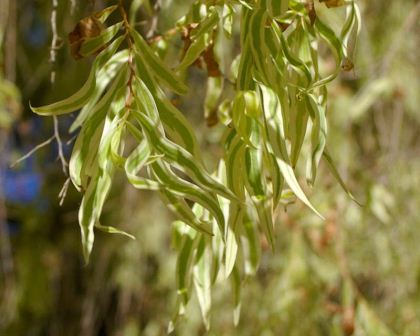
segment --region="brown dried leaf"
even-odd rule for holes
[[[348,336],[353,335],[355,330],[355,310],[353,306],[349,306],[351,307],[345,307],[343,311],[342,318],[342,328],[345,335]]]
[[[205,114],[206,125],[209,127],[213,127],[218,124],[219,120],[218,113],[217,114],[217,109],[214,109],[210,111],[209,112],[206,116]]]
[[[305,5],[306,10],[307,10],[311,25],[314,25],[315,21],[317,17],[317,15],[315,9],[314,0],[308,0]]]
[[[74,59],[81,59],[83,56],[79,53],[82,44],[86,39],[98,36],[103,32],[105,28],[103,24],[99,20],[93,16],[89,16],[79,21],[71,33],[69,33],[68,37],[70,44],[70,50],[71,54]]]
[[[200,56],[192,65],[197,67],[201,69],[204,68],[204,64],[206,65],[209,77],[219,77],[222,75],[219,66],[218,62],[216,60],[214,50],[214,44],[212,41],[209,46],[202,52]],[[182,36],[181,37],[184,42],[183,52],[181,59],[183,59],[187,51],[192,44],[191,33],[194,29],[198,27],[199,23],[192,23],[185,26],[182,32]]]
[[[204,51],[202,55],[205,63],[206,63],[209,78],[210,77],[219,77],[222,75],[220,70],[219,65],[215,57],[214,49],[214,45],[215,44],[211,43],[208,48]]]

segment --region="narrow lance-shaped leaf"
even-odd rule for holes
[[[119,72],[113,84],[97,105],[95,107],[91,114],[91,118],[86,120],[76,140],[69,164],[69,171],[70,177],[73,183],[79,191],[82,187],[86,187],[87,176],[89,175],[89,167],[91,164],[93,159],[97,154],[99,143],[106,114],[113,106],[117,111],[123,102],[122,99],[125,91],[124,85],[127,78],[127,70],[125,66]]]
[[[219,19],[218,14],[216,10],[212,10],[208,15],[199,25],[196,30],[192,31],[190,37],[192,42],[185,54],[180,65],[178,67],[178,71],[184,71],[189,66],[197,60],[201,54],[206,48],[209,44],[211,40],[211,33],[218,23]]]
[[[304,63],[294,55],[291,52],[288,44],[286,39],[284,35],[281,31],[280,28],[276,22],[272,22],[271,29],[275,38],[275,42],[279,45],[282,51],[284,56],[290,64],[293,69],[300,75],[307,80],[305,86],[309,85],[313,79],[310,71],[306,64]]]
[[[268,59],[269,52],[267,47],[265,43],[266,25],[268,18],[268,14],[266,10],[262,8],[253,10],[251,17],[249,21],[249,26],[242,29],[249,29],[249,33],[247,38],[249,39],[249,44],[252,52],[253,58],[254,63],[259,73],[262,77],[265,83],[271,82],[272,73],[268,63],[269,57]]]
[[[235,264],[238,250],[237,232],[240,228],[243,221],[245,211],[244,204],[245,199],[244,180],[245,171],[243,173],[245,145],[241,139],[237,136],[235,131],[231,130],[226,136],[225,142],[225,166],[226,184],[237,196],[240,201],[231,201],[228,211],[228,216],[227,229],[225,233],[226,246],[225,259],[225,277],[227,278],[232,271]]]
[[[199,25],[191,34],[191,38],[196,40],[197,36],[200,36],[210,32],[217,25],[219,20],[219,16],[217,10],[213,7],[212,7],[205,18]]]
[[[188,89],[184,83],[175,75],[173,71],[169,69],[157,55],[152,51],[150,47],[143,38],[136,30],[131,30],[131,35],[134,39],[137,53],[144,61],[147,65],[150,70],[157,79],[170,89],[178,94],[183,95],[187,93]]]
[[[112,121],[108,121],[109,125],[104,126],[107,131],[100,140],[99,149],[100,154],[95,164],[95,173],[93,177],[90,181],[79,210],[79,223],[81,228],[83,252],[86,263],[89,261],[89,257],[93,246],[94,236],[94,228],[98,223],[104,203],[110,189],[114,167],[111,161],[106,159],[106,153],[109,153],[110,142],[112,135],[118,128],[118,124],[120,120],[118,113]]]
[[[306,135],[309,114],[308,114],[306,106],[304,100],[300,97],[304,93],[298,92],[297,97],[293,97],[294,105],[293,113],[290,120],[291,126],[290,124],[291,149],[290,158],[292,167],[296,167]]]
[[[284,183],[284,179],[281,173],[276,157],[273,152],[270,146],[267,143],[268,141],[266,133],[261,135],[264,137],[263,143],[264,147],[264,152],[267,170],[270,174],[271,180],[271,188],[273,208],[273,213],[279,203]]]
[[[249,218],[245,218],[243,225],[243,230],[241,234],[241,245],[243,253],[244,259],[244,268],[245,274],[250,275],[255,275],[257,271],[260,262],[261,254],[261,248],[259,236],[256,226],[251,222]]]
[[[259,145],[258,137],[254,136],[258,133],[259,122],[258,118],[261,111],[257,94],[253,91],[239,91],[234,100],[232,108],[232,120],[234,124],[236,130],[238,134],[245,143],[249,146],[256,149]]]
[[[173,323],[175,323],[178,316],[185,314],[185,308],[188,303],[189,299],[189,287],[191,283],[191,269],[197,240],[195,238],[197,233],[191,228],[181,221],[174,222],[175,229],[179,229],[182,230],[183,236],[183,240],[182,245],[179,251],[177,260],[176,269],[176,278],[177,292],[179,299],[177,316],[173,319]]]
[[[237,86],[238,90],[248,90],[253,89],[254,85],[252,77],[252,70],[254,66],[251,48],[250,43],[248,39],[242,49],[242,55],[241,53],[237,79]]]
[[[359,8],[353,0],[350,7],[349,5],[346,10],[347,18],[340,35],[340,39],[342,40],[344,56],[345,56],[342,63],[342,68],[344,71],[348,71],[352,70],[354,66],[353,61],[354,54],[356,47],[358,35],[360,34],[361,24],[361,16]]]
[[[242,52],[240,56],[240,60],[238,72],[237,77],[237,90],[248,90],[253,89],[255,85],[252,78],[252,70],[254,65],[253,60],[254,62],[250,41],[248,37],[249,33],[249,26],[251,15],[251,11],[244,7],[242,10],[241,25],[242,26],[240,39]]]
[[[210,177],[201,165],[195,162],[194,157],[188,152],[186,150],[165,138],[156,129],[153,122],[145,115],[137,111],[133,111],[136,118],[140,123],[144,129],[148,138],[149,142],[155,149],[157,153],[164,154],[164,159],[167,160],[179,168],[187,173],[198,183],[204,188],[211,192],[215,192],[224,197],[231,199],[235,199],[235,196],[227,188]]]
[[[181,197],[187,198],[199,204],[213,215],[217,222],[222,232],[224,232],[225,220],[216,198],[212,194],[205,191],[193,184],[179,177],[175,174],[172,171],[165,163],[160,160],[157,160],[151,164],[151,168],[157,179],[171,192]]]
[[[281,111],[279,111],[280,106],[277,95],[270,89],[260,83],[260,88],[262,97],[264,113],[267,124],[268,139],[270,139],[270,143],[275,154],[281,171],[286,182],[300,200],[316,213],[319,217],[323,218],[323,216],[312,206],[299,184],[297,180],[291,164],[284,137],[283,127],[281,117]]]
[[[246,166],[248,191],[257,211],[259,222],[263,230],[272,249],[274,250],[275,245],[272,216],[272,208],[270,200],[267,196],[265,187],[263,183],[262,168],[262,152],[248,147],[245,157]]]
[[[197,161],[202,162],[200,149],[195,136],[195,133],[191,125],[185,117],[166,97],[162,90],[158,88],[158,86],[142,58],[136,53],[135,58],[136,66],[139,74],[141,74],[141,79],[145,84],[147,88],[152,94],[159,113],[160,118],[169,136],[191,153]]]
[[[211,255],[209,247],[209,243],[206,241],[206,237],[202,236],[199,242],[197,247],[193,269],[194,278],[194,286],[196,291],[199,304],[205,326],[208,331],[210,327],[210,319],[211,297]]]
[[[169,209],[173,211],[175,215],[187,225],[191,227],[197,231],[208,235],[213,236],[212,224],[209,222],[201,219],[196,216],[187,203],[183,198],[178,196],[166,189],[162,187],[160,194],[163,201]]]
[[[128,59],[128,50],[123,50],[112,56],[106,64],[97,72],[96,81],[96,85],[93,96],[89,101],[82,109],[70,127],[69,132],[71,133],[75,131],[79,127],[80,127],[93,111],[95,111],[95,107],[100,99],[104,91],[112,79],[114,79],[118,71],[121,67]]]
[[[115,40],[112,44],[99,54],[95,60],[88,78],[84,85],[73,95],[61,101],[48,105],[40,107],[31,107],[32,111],[40,115],[46,116],[51,115],[59,115],[69,113],[77,110],[89,102],[94,95],[96,84],[96,77],[98,72],[101,68],[115,53],[124,38],[121,36]]]
[[[106,44],[112,40],[121,28],[123,23],[119,21],[119,23],[113,25],[109,27],[105,30],[99,35],[85,40],[82,44],[79,52],[81,56],[86,57],[94,53],[103,48]]]
[[[311,94],[307,94],[305,98],[306,103],[308,110],[312,111],[313,119],[312,133],[311,140],[312,151],[310,160],[308,160],[308,166],[307,179],[309,184],[313,185],[315,181],[318,166],[325,148],[326,143],[327,129],[327,123],[325,113],[325,107],[318,103],[316,97]]]
[[[161,122],[159,113],[153,95],[141,79],[136,76],[133,84],[134,92],[134,98],[136,102],[138,107],[149,117],[162,135],[164,134],[163,126]]]
[[[137,176],[137,175],[142,168],[150,162],[151,152],[150,146],[144,138],[140,144],[136,147],[128,157],[125,163],[125,170],[128,180],[134,187],[138,189],[155,190],[161,190],[161,185],[157,182],[152,180]]]
[[[346,185],[346,184],[340,175],[333,161],[331,156],[328,151],[328,150],[325,149],[323,153],[323,158],[324,158],[326,162],[328,167],[333,175],[339,183],[340,185],[349,197],[355,202],[359,205],[362,206],[362,204],[355,198]]]
[[[341,62],[344,56],[343,51],[342,44],[335,34],[334,31],[325,24],[318,18],[317,18],[315,22],[315,27],[320,36],[324,39],[331,48],[333,54],[336,59],[336,66],[334,71],[330,74],[314,83],[311,87],[312,90],[316,88],[327,84],[336,78],[339,73],[341,69]]]
[[[95,226],[95,228],[106,233],[114,234],[118,234],[129,238],[133,240],[137,239],[132,235],[126,232],[112,226],[105,226],[98,223]]]
[[[107,19],[118,7],[118,5],[115,5],[108,7],[94,14],[95,18],[99,20],[100,22],[104,23]]]
[[[267,7],[272,17],[277,17],[283,15],[283,13],[285,13],[288,8],[288,0],[268,0],[268,5]]]
[[[118,125],[118,129],[114,133],[111,138],[110,147],[110,151],[109,155],[110,159],[116,167],[120,168],[124,168],[125,163],[127,159],[123,156],[126,140],[125,142],[126,129],[126,125],[123,119],[122,122]]]

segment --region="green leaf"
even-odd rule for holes
[[[347,187],[345,182],[344,181],[341,177],[332,159],[332,158],[327,149],[325,149],[323,153],[323,157],[325,160],[330,171],[339,183],[342,188],[350,198],[351,199],[359,205],[362,206],[362,205],[353,195]]]
[[[152,170],[159,182],[164,185],[167,190],[176,195],[196,202],[206,209],[213,215],[217,222],[221,231],[224,232],[225,222],[224,216],[214,195],[205,191],[201,188],[179,177],[161,160],[157,160],[151,164]]]
[[[261,111],[258,95],[253,91],[239,91],[234,99],[232,109],[232,120],[238,134],[246,144],[254,148],[259,147],[259,122],[257,118],[261,112]]]
[[[194,286],[196,291],[199,304],[205,326],[208,331],[210,328],[210,320],[211,298],[211,253],[209,248],[209,244],[206,242],[206,238],[202,236],[199,242],[197,247],[194,265],[193,270],[194,278]]]
[[[104,226],[98,223],[95,226],[95,228],[106,233],[123,235],[124,236],[129,238],[133,240],[136,240],[136,238],[132,235],[124,231],[123,231],[111,226]]]
[[[154,53],[150,47],[143,38],[136,30],[131,30],[131,35],[134,39],[137,53],[147,66],[153,75],[158,81],[163,83],[167,87],[171,90],[181,95],[185,95],[188,91],[187,86],[177,77],[173,71],[168,68],[158,56]]]
[[[268,63],[269,57],[268,59],[269,52],[266,44],[265,43],[266,39],[265,35],[267,30],[266,25],[268,18],[268,12],[262,8],[253,10],[251,17],[249,21],[249,26],[243,26],[243,29],[248,29],[249,33],[247,37],[249,39],[249,43],[253,57],[253,60],[257,70],[264,80],[266,82],[270,82],[271,78],[271,72]]]
[[[315,181],[317,172],[317,168],[322,156],[326,145],[327,129],[327,123],[326,116],[325,107],[320,104],[315,96],[311,94],[306,94],[305,99],[306,105],[311,114],[313,121],[312,131],[311,142],[312,151],[310,160],[308,160],[308,165],[307,180],[310,185],[313,185]]]
[[[341,62],[344,56],[343,46],[341,41],[338,38],[332,29],[325,25],[318,17],[315,22],[315,27],[320,36],[325,40],[332,50],[334,55],[336,59],[336,66],[334,71],[329,75],[323,78],[312,85],[312,89],[318,87],[325,85],[335,79],[341,70]]]
[[[84,57],[86,57],[94,53],[103,48],[106,44],[112,40],[121,28],[124,22],[120,22],[113,25],[104,30],[100,35],[84,40],[81,46],[79,53]]]
[[[194,40],[198,37],[206,34],[211,32],[219,22],[219,16],[217,11],[212,7],[211,7],[206,17],[199,25],[191,34],[191,38]]]
[[[85,122],[85,121],[95,109],[95,107],[100,99],[104,91],[111,81],[115,76],[123,64],[127,62],[128,58],[128,50],[123,50],[112,56],[106,64],[97,72],[96,79],[96,85],[93,96],[89,101],[82,109],[70,127],[69,132],[73,132]]]
[[[125,91],[125,85],[128,73],[127,67],[122,67],[114,82],[110,88],[93,110],[89,119],[86,120],[76,140],[70,160],[69,165],[69,171],[70,177],[74,185],[79,191],[86,187],[88,178],[90,176],[93,163],[97,153],[104,126],[105,118],[109,110],[118,111],[124,106],[124,99],[123,95]]]
[[[243,225],[243,231],[241,234],[241,246],[243,251],[244,259],[244,268],[245,274],[250,275],[255,275],[258,269],[260,261],[261,255],[261,250],[260,241],[256,225],[247,218],[245,218]]]
[[[284,137],[283,125],[280,102],[279,102],[278,97],[271,89],[261,84],[260,87],[264,110],[267,128],[267,136],[270,142],[273,152],[276,156],[280,169],[286,182],[298,198],[321,218],[324,218],[311,204],[300,186],[298,182],[291,164],[289,155],[287,151],[286,141]]]
[[[188,225],[197,231],[208,235],[213,236],[212,224],[197,217],[188,205],[186,201],[181,197],[180,197],[166,189],[162,187],[160,194],[163,201],[174,214],[187,225]]]
[[[127,158],[124,168],[129,182],[137,189],[154,190],[159,190],[163,187],[157,182],[143,177],[136,176],[144,166],[150,163],[151,151],[150,147],[146,140],[143,140],[132,152]]]
[[[69,113],[77,110],[88,103],[93,98],[96,87],[96,79],[98,72],[101,68],[115,53],[122,41],[123,37],[117,39],[103,51],[96,58],[88,78],[84,85],[73,95],[61,101],[48,105],[40,107],[31,107],[32,111],[40,115],[46,116],[53,115],[59,115]]]
[[[277,43],[285,58],[289,63],[292,68],[297,72],[302,79],[306,79],[305,85],[309,85],[313,80],[311,73],[309,69],[305,63],[304,63],[292,53],[290,49],[287,41],[283,33],[280,28],[276,22],[272,22],[271,26],[271,30],[273,34],[275,43]]]
[[[185,54],[180,65],[178,67],[178,71],[184,71],[193,63],[199,58],[203,51],[207,48],[210,43],[212,39],[212,31],[217,25],[219,21],[219,17],[217,11],[213,9],[209,13],[206,18],[202,21],[196,29],[191,32],[190,37],[192,42]]]
[[[116,114],[112,121],[105,122],[105,127],[107,130],[101,140],[99,146],[99,154],[96,162],[94,166],[94,172],[84,195],[79,211],[79,223],[81,228],[83,252],[86,263],[88,263],[90,254],[92,250],[94,238],[94,227],[98,227],[103,230],[106,228],[99,224],[99,219],[101,215],[104,204],[110,189],[115,168],[111,160],[107,160],[107,153],[109,153],[112,135],[117,129],[122,116]],[[108,230],[117,233],[116,228],[108,228]],[[122,234],[122,231],[117,232]]]
[[[238,327],[240,317],[241,309],[241,287],[242,285],[239,272],[236,266],[233,270],[231,278],[231,282],[234,306],[233,317],[234,325]]]
[[[291,112],[290,123],[291,151],[290,158],[292,167],[296,167],[301,151],[304,142],[307,129],[308,119],[309,115],[304,101],[301,101],[293,96],[293,100],[297,100],[293,104],[294,108]]]
[[[118,7],[118,5],[114,5],[106,8],[100,11],[95,13],[94,16],[97,19],[101,22],[104,23],[107,19]]]
[[[230,130],[225,139],[225,166],[226,184],[235,194],[238,197],[239,201],[231,201],[228,207],[228,220],[225,235],[226,246],[225,259],[225,278],[227,278],[231,273],[235,265],[238,251],[238,237],[237,232],[242,224],[245,212],[244,205],[245,196],[244,185],[244,174],[243,169],[245,164],[244,159],[245,144],[242,141],[236,134],[235,130]]]
[[[193,156],[183,148],[162,136],[155,125],[152,120],[142,113],[138,111],[133,111],[136,118],[144,129],[149,142],[158,153],[164,155],[164,159],[175,165],[179,169],[180,169],[186,173],[192,178],[201,186],[211,192],[215,192],[224,197],[231,199],[235,199],[235,197],[230,190],[229,190],[224,186],[213,179],[200,164],[196,162]]]
[[[288,8],[289,1],[287,0],[269,0],[267,8],[272,18],[273,17],[278,17],[284,14]]]
[[[177,292],[179,299],[178,310],[177,315],[183,315],[185,311],[185,308],[189,300],[189,286],[190,286],[192,277],[191,270],[193,263],[194,252],[196,248],[197,240],[195,237],[197,232],[180,221],[174,223],[176,230],[182,230],[183,242],[178,254],[177,262],[176,267],[176,278]]]
[[[152,94],[162,122],[164,126],[165,130],[172,139],[181,145],[194,156],[197,161],[202,162],[200,147],[197,142],[194,131],[191,125],[182,113],[168,100],[163,91],[159,89],[156,82],[153,78],[143,60],[139,55],[135,55],[135,60],[138,73],[141,74],[141,78],[148,90]]]

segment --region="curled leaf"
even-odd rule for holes
[[[84,57],[79,52],[84,41],[89,38],[94,38],[100,35],[105,29],[103,23],[94,16],[89,16],[79,21],[71,33],[69,33],[68,37],[70,44],[70,49],[71,55],[76,59],[80,59]]]

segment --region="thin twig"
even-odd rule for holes
[[[53,116],[54,124],[54,136],[57,142],[58,146],[58,155],[61,162],[62,168],[64,174],[67,175],[67,172],[68,164],[64,156],[63,145],[63,143],[60,136],[59,129],[58,118],[55,116]]]
[[[50,50],[50,61],[53,65],[56,61],[56,56],[57,46],[59,38],[57,32],[57,18],[58,0],[52,0],[51,24],[52,32],[52,40]],[[51,75],[50,80],[52,84],[56,81],[55,80],[56,73],[54,69],[51,71]]]
[[[52,0],[51,26],[52,32],[52,39],[50,51],[50,61],[53,65],[56,61],[56,55],[58,48],[59,37],[57,31],[57,20],[58,0]],[[61,162],[63,173],[67,176],[67,170],[68,164],[64,156],[63,145],[60,134],[59,129],[59,124],[57,116],[53,116],[54,128],[54,138],[56,139],[58,147],[58,156]],[[55,82],[56,73],[54,68],[51,73],[51,84],[54,84]]]
[[[64,202],[65,198],[67,194],[71,179],[69,178],[68,177],[63,185],[63,186],[58,195],[59,201],[59,205],[62,206]]]
[[[124,7],[124,0],[119,0],[119,7],[121,14],[123,18],[125,33],[126,39],[128,44],[129,54],[128,63],[130,71],[130,75],[127,84],[128,89],[129,87],[129,93],[126,98],[125,105],[128,111],[130,109],[132,102],[134,94],[132,84],[132,82],[135,77],[135,70],[133,64],[133,41],[130,32],[131,28],[128,19],[127,14]]]
[[[39,144],[26,154],[9,166],[12,168],[16,166],[16,165],[25,160],[35,153],[35,152],[44,147],[48,145],[55,139],[55,134],[48,139],[40,144]]]

